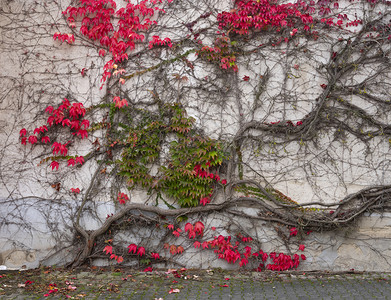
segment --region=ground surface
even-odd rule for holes
[[[74,270],[55,268],[43,268],[34,270],[18,271],[0,271],[0,299],[42,299],[46,298],[63,299],[183,299],[348,299],[391,299],[391,273],[376,273],[354,272],[345,273],[309,272],[289,272],[283,273],[259,272],[245,272],[216,270],[164,270],[145,272],[122,268],[85,268]]]

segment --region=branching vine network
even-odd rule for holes
[[[390,208],[391,191],[389,153],[391,140],[390,63],[391,11],[386,1],[299,1],[291,5],[268,1],[140,1],[132,7],[127,1],[10,1],[2,0],[0,8],[0,38],[2,73],[0,124],[2,140],[0,173],[2,206],[7,213],[0,223],[2,232],[14,233],[7,241],[16,248],[29,249],[29,242],[18,242],[18,235],[40,231],[53,233],[53,257],[65,251],[71,266],[78,266],[92,259],[105,257],[102,248],[117,258],[142,256],[114,241],[124,232],[152,253],[166,249],[166,256],[161,255],[159,262],[185,264],[172,255],[188,250],[191,239],[182,235],[178,243],[166,229],[173,224],[177,227],[187,220],[218,221],[220,232],[232,232],[241,237],[251,236],[258,248],[262,245],[256,229],[269,223],[291,256],[292,227],[304,236],[306,232],[338,229],[351,223],[365,212],[382,211]],[[29,220],[40,218],[39,227]],[[194,231],[202,238],[203,228]],[[220,240],[216,247],[230,242]]]

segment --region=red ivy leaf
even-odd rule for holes
[[[37,137],[33,135],[32,135],[28,138],[28,142],[32,144],[33,145],[35,143],[37,143]]]
[[[203,249],[208,248],[208,243],[209,242],[205,241],[202,243],[202,247]]]
[[[193,225],[191,223],[187,223],[185,226],[185,232],[189,231],[189,232],[193,231]]]
[[[112,254],[112,246],[111,245],[107,245],[103,250],[103,252],[106,252],[106,254]]]
[[[137,245],[133,244],[131,244],[128,246],[129,252],[128,250],[129,254],[131,252],[136,253],[137,249]]]
[[[199,234],[201,237],[203,234],[204,228],[204,224],[201,222],[199,221],[194,224],[194,228],[195,232]]]
[[[81,166],[84,162],[84,157],[82,156],[77,156],[75,159],[77,164],[78,162]]]
[[[20,130],[20,137],[25,136],[26,136],[27,132],[28,131],[24,128]]]
[[[50,163],[50,167],[52,168],[53,171],[55,168],[58,170],[59,166],[59,163],[55,161],[52,161],[51,165]]]
[[[180,253],[179,252],[176,246],[175,245],[171,245],[170,248],[170,253],[173,255],[175,255],[176,253]]]
[[[296,236],[298,232],[297,229],[298,228],[292,227],[290,230],[290,236]]]
[[[73,192],[78,194],[79,192],[80,194],[80,189],[78,188],[71,188],[70,190]]]
[[[68,162],[68,166],[71,166],[69,165],[74,166],[75,164],[75,160],[73,159],[69,159]]]
[[[141,256],[140,257],[144,255],[145,255],[145,248],[143,247],[139,247],[138,252],[137,250],[137,255]]]
[[[47,144],[45,143],[50,143],[50,138],[47,136],[43,137],[42,136],[41,142]]]

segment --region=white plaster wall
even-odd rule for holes
[[[87,189],[96,164],[89,162],[80,170],[74,171],[61,167],[66,171],[52,172],[46,163],[37,167],[43,150],[42,146],[22,147],[18,139],[20,129],[44,122],[41,106],[62,102],[57,94],[70,95],[87,106],[98,103],[105,94],[107,86],[99,90],[102,67],[107,58],[98,57],[96,49],[84,47],[90,43],[80,38],[71,46],[52,40],[54,31],[70,32],[61,14],[69,2],[43,1],[36,5],[31,1],[1,1],[0,28],[0,76],[0,138],[2,142],[0,172],[1,177],[0,188],[0,263],[10,268],[37,267],[41,262],[62,263],[70,260],[75,249],[62,250],[57,247],[60,239],[65,247],[72,242],[72,220],[81,196],[76,197],[69,192],[70,187],[80,187],[82,195]],[[187,58],[194,64],[194,76],[175,91],[168,89],[161,95],[173,102],[180,98],[190,116],[196,117],[196,125],[213,138],[232,139],[243,123],[253,120],[267,123],[282,120],[301,121],[315,106],[310,100],[320,95],[323,79],[317,68],[328,60],[329,45],[313,43],[306,52],[281,62],[281,57],[292,45],[267,54],[268,60],[252,62],[256,55],[238,61],[243,66],[237,75],[223,78],[216,68],[201,61],[193,54]],[[267,140],[264,144],[248,143],[243,156],[243,167],[249,178],[261,173],[265,181],[299,203],[314,201],[332,203],[367,186],[391,183],[389,142],[380,136],[370,140],[370,154],[354,137],[347,135],[345,143],[333,140],[334,132],[321,132],[319,148],[296,142],[279,144],[279,140]],[[383,217],[373,213],[362,218],[351,232],[347,229],[336,233],[315,233],[307,239],[307,261],[302,265],[303,269],[330,269],[391,270],[387,245],[389,235],[388,213]],[[96,218],[91,215],[81,221],[87,230],[95,229],[102,224],[106,215],[116,211],[111,192],[112,179],[106,178],[101,190],[95,192],[92,208],[97,211]],[[162,22],[169,37],[179,39],[187,34],[186,29],[174,30],[175,24],[196,18],[208,11],[199,3],[173,1],[174,5],[187,7],[178,14],[164,16]],[[202,255],[190,248],[180,260],[190,267],[231,267],[215,259],[214,255]],[[135,102],[150,99],[150,92],[142,87],[153,81],[147,74],[129,80],[123,87]],[[275,233],[264,227],[253,232],[264,239],[265,251],[285,248],[275,240]],[[253,93],[258,77],[270,72],[270,80],[263,90],[261,100],[257,100]],[[377,107],[352,96],[350,101],[369,112],[376,112]],[[149,67],[170,56],[164,49],[143,66]],[[131,194],[132,201],[144,203],[148,197],[147,192],[137,190]],[[164,69],[164,73],[186,75],[181,66],[173,64]],[[215,12],[230,9],[230,5],[223,1],[214,1]],[[283,64],[299,65],[298,69],[292,68],[290,74],[283,74]],[[360,82],[360,77],[369,75],[363,70],[351,79],[352,85]],[[196,28],[209,28],[213,18],[197,23]],[[65,192],[59,194],[50,185],[60,181]],[[88,146],[81,141],[77,153],[82,155],[88,152]],[[280,94],[282,78],[288,78],[284,91],[286,99]],[[217,88],[206,91],[199,90],[200,83]],[[378,117],[385,121],[390,121],[389,114],[379,112]],[[139,66],[129,61],[129,72],[137,71]],[[226,95],[223,102],[214,102],[222,92]],[[87,68],[87,77],[82,77],[80,73],[83,68]],[[88,137],[90,141],[99,136],[98,132]],[[299,101],[293,102],[288,99],[299,95]],[[248,75],[251,81],[236,80]],[[216,219],[212,217],[208,222],[212,226]],[[309,59],[309,52],[319,54]],[[43,199],[51,199],[49,206]],[[18,225],[25,222],[25,228]],[[231,220],[219,220],[223,223]]]

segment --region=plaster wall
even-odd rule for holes
[[[107,85],[100,89],[102,66],[108,59],[99,57],[95,47],[90,47],[89,41],[79,38],[74,45],[62,44],[51,37],[55,31],[70,32],[60,12],[68,6],[67,1],[42,1],[38,5],[33,1],[12,1],[0,0],[0,63],[1,67],[0,104],[0,138],[2,142],[0,172],[0,264],[10,268],[37,267],[41,264],[63,264],[70,261],[75,250],[72,245],[72,223],[79,199],[68,191],[76,186],[85,192],[97,165],[88,161],[82,169],[53,172],[47,164],[41,164],[43,146],[22,147],[18,139],[21,128],[44,122],[43,107],[62,101],[57,95],[70,96],[86,106],[98,103],[107,93]],[[321,95],[322,74],[316,72],[317,68],[328,60],[329,46],[314,44],[303,54],[288,58],[283,64],[300,65],[299,69],[294,69],[281,94],[281,82],[286,78],[280,57],[289,48],[267,53],[268,60],[258,61],[255,55],[238,62],[243,65],[237,75],[239,79],[246,75],[255,78],[269,74],[268,86],[262,87],[261,99],[254,96],[254,89],[261,89],[259,81],[237,81],[232,77],[221,77],[221,72],[191,54],[186,58],[194,65],[193,76],[176,87],[168,86],[160,96],[173,100],[180,99],[190,115],[196,118],[196,125],[211,137],[230,140],[245,122],[252,120],[268,123],[280,120],[300,121],[317,105],[309,101]],[[263,184],[270,184],[299,203],[314,201],[332,203],[365,187],[391,184],[390,143],[382,137],[371,139],[368,149],[351,135],[347,135],[343,144],[335,139],[336,132],[320,132],[318,148],[311,148],[308,144],[296,142],[281,145],[278,139],[248,144],[243,154],[244,172],[250,179],[262,174]],[[307,260],[300,266],[304,270],[322,269],[341,270],[391,271],[389,243],[391,220],[391,214],[368,213],[350,227],[329,233],[313,233],[305,238]],[[90,214],[82,221],[87,230],[95,229],[103,223],[106,217],[118,209],[112,199],[113,179],[107,178],[99,191],[96,191]],[[162,20],[167,35],[173,40],[186,36],[186,27],[175,31],[172,26],[180,21],[184,23],[205,12],[206,8],[197,9],[191,1],[173,4],[183,9],[176,15],[170,15],[175,7]],[[213,267],[236,268],[216,259],[213,253],[202,254],[189,248],[179,260],[189,267],[209,268]],[[124,87],[134,102],[147,100],[151,93],[145,86],[159,87],[163,81],[157,83],[147,74],[127,81]],[[286,251],[270,226],[261,222],[251,233],[261,237],[265,251]],[[245,225],[246,219],[225,220],[215,215],[203,222],[212,226],[232,223]],[[168,52],[156,50],[149,61],[143,61],[145,69],[170,56]],[[350,100],[367,111],[376,111],[376,106],[351,95]],[[135,191],[130,195],[133,202],[145,203],[148,196],[145,191]],[[164,74],[185,74],[181,65],[173,64],[163,69]],[[214,2],[216,11],[228,9],[230,4],[219,1]],[[88,146],[81,142],[77,147],[79,156],[88,153]],[[130,60],[129,69],[134,72],[141,66]],[[63,192],[58,193],[52,186],[60,181]],[[301,94],[300,101],[293,103],[286,99]],[[379,113],[379,117],[389,123],[390,115]],[[200,28],[214,22],[206,20],[197,24]],[[318,55],[313,60],[309,59],[308,53],[317,51]],[[125,243],[131,234],[117,237]],[[221,94],[225,96],[223,102],[214,102]],[[351,80],[355,83],[361,81],[359,74]],[[83,68],[87,68],[87,76],[80,76]],[[99,137],[99,131],[91,139]],[[207,89],[200,89],[203,84]]]

